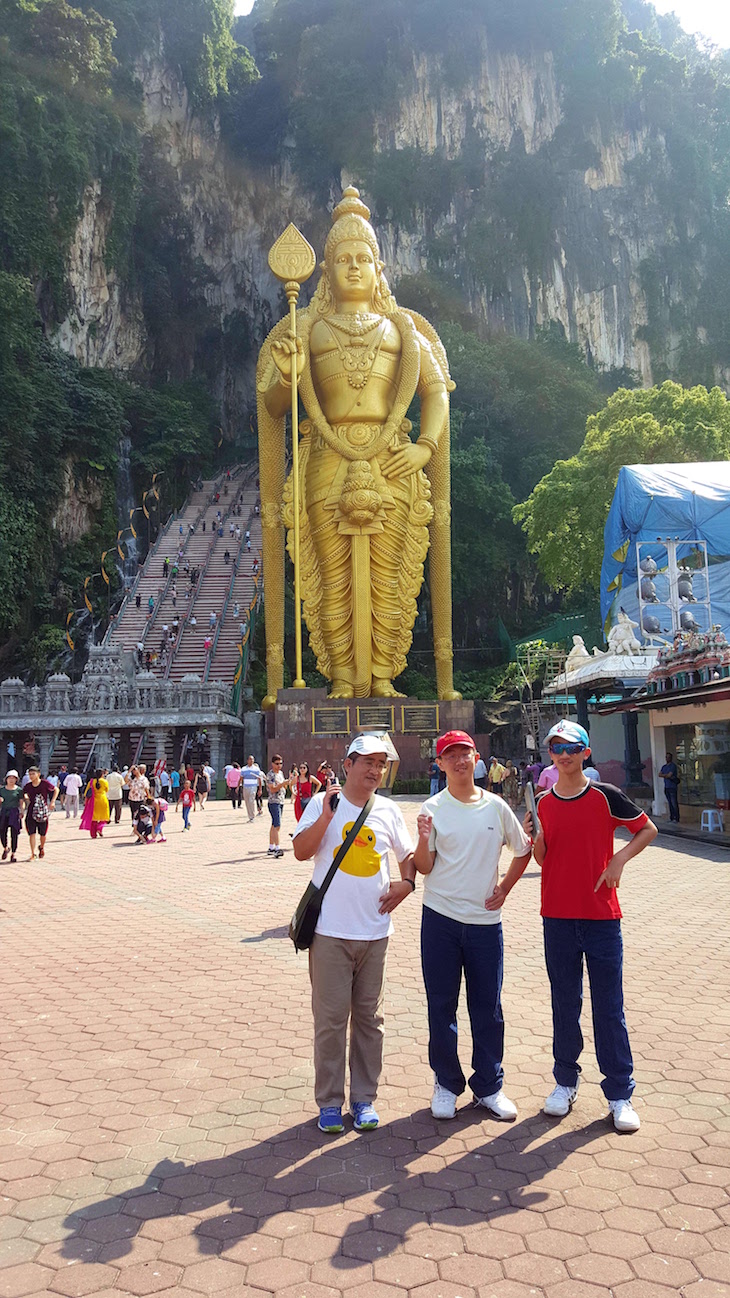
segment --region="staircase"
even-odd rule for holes
[[[156,656],[147,669],[162,678],[178,680],[189,671],[203,676],[206,666],[203,642],[206,636],[210,611],[213,607],[220,617],[231,578],[233,561],[238,547],[229,530],[230,521],[239,526],[243,537],[250,505],[240,501],[241,490],[254,491],[255,471],[249,466],[246,471],[240,466],[203,482],[200,489],[191,493],[182,509],[168,524],[149,554],[133,588],[107,633],[107,641],[135,653],[138,643],[143,646],[145,666],[147,654]],[[162,651],[164,626],[168,626],[167,661]],[[187,625],[194,609],[199,626],[195,630]],[[192,585],[189,574],[197,569],[200,573],[198,585]],[[176,616],[180,622],[176,642],[171,634]],[[223,556],[227,547],[231,553],[231,565],[225,565]],[[192,651],[179,656],[183,640]],[[163,572],[166,557],[169,562],[168,576]],[[178,563],[177,578],[172,577],[172,569]]]
[[[260,561],[260,519],[253,513],[257,495],[254,470],[249,472],[245,480],[242,474],[237,480],[231,510],[222,517],[223,537],[216,532],[203,566],[198,584],[168,670],[168,678],[177,682],[187,674],[193,673],[207,679],[232,682],[237,663],[241,620],[248,620],[248,608],[253,596],[252,564],[256,557]],[[241,528],[241,543],[231,533],[231,524]],[[251,531],[251,552],[246,551],[245,530]],[[205,649],[205,641],[209,636],[213,641],[209,655]],[[236,600],[239,604],[239,619],[232,616]],[[213,611],[216,615],[214,628],[210,626],[210,616]],[[224,562],[226,550],[230,556],[229,563]],[[197,625],[190,625],[193,617]]]
[[[250,610],[256,596],[256,587],[252,570],[254,559],[258,558],[260,575],[261,553],[261,518],[254,512],[257,496],[255,487],[251,486],[244,493],[244,513],[248,516],[243,533],[249,529],[251,546],[249,553],[243,540],[237,567],[233,574],[228,597],[224,605],[219,629],[215,637],[205,679],[232,682],[239,662],[239,646],[241,642],[241,623],[250,624]],[[259,574],[259,589],[261,584],[261,578]]]

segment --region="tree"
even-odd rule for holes
[[[603,532],[620,468],[625,465],[719,461],[730,458],[730,404],[720,388],[694,387],[688,390],[668,380],[659,387],[636,391],[620,390],[610,397],[604,410],[587,419],[586,437],[578,454],[556,463],[523,504],[514,507],[513,518],[527,532],[529,549],[538,557],[539,568],[551,587],[573,593],[587,587],[598,590],[603,550]]]

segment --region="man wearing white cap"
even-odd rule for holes
[[[525,827],[535,835],[533,849],[536,862],[542,867],[541,896],[546,964],[551,987],[555,1087],[546,1100],[543,1111],[553,1117],[567,1116],[577,1096],[583,1038],[580,1027],[584,960],[588,970],[597,1061],[604,1078],[601,1084],[615,1129],[627,1133],[639,1130],[640,1120],[630,1101],[635,1087],[632,1058],[624,1011],[622,980],[623,947],[618,889],[624,866],[653,840],[658,829],[618,787],[587,778],[582,766],[590,754],[589,734],[581,725],[564,719],[551,728],[547,736],[548,750],[559,775],[550,790],[541,796],[537,808],[539,824],[533,827],[529,812]],[[614,832],[619,825],[628,829],[633,838],[615,853]]]
[[[467,1003],[473,1039],[471,1087],[476,1105],[501,1121],[514,1121],[518,1111],[503,1089],[504,1024],[501,1005],[503,962],[501,909],[512,887],[518,882],[530,859],[531,847],[515,814],[500,796],[475,786],[475,766],[478,755],[473,739],[465,731],[452,730],[439,737],[436,747],[437,761],[446,774],[447,788],[425,802],[418,817],[418,841],[414,857],[415,868],[425,876],[421,936],[421,959],[428,1004],[429,1061],[435,1077],[431,1109],[435,1118],[446,1119],[455,1117],[457,1097],[466,1089],[466,1079],[458,1057],[457,1011],[462,979],[466,981]],[[500,885],[498,868],[501,849],[506,843],[514,855],[512,862]]]
[[[324,896],[309,959],[314,1025],[315,1100],[319,1108],[319,1130],[334,1133],[343,1131],[342,1110],[345,1100],[346,1043],[348,1020],[350,1024],[350,1107],[356,1131],[377,1128],[379,1118],[374,1106],[382,1065],[384,1027],[383,1008],[385,965],[389,936],[393,930],[391,912],[415,890],[414,848],[399,807],[385,797],[377,797]],[[334,776],[328,778],[325,790],[312,797],[295,831],[293,844],[296,860],[314,859],[313,883],[320,886],[337,852],[368,800],[379,788],[393,747],[385,735],[361,734],[350,744],[344,764],[346,779],[342,789]],[[400,879],[390,882],[391,853],[399,867]]]

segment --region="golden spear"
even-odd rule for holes
[[[294,601],[296,674],[292,687],[300,689],[305,687],[302,670],[301,607],[300,584],[300,502],[298,424],[297,332],[296,307],[301,284],[311,277],[316,267],[316,253],[295,225],[290,224],[269,251],[268,262],[274,275],[283,282],[290,310],[290,335],[294,345],[291,362],[292,418],[292,457],[294,540]]]

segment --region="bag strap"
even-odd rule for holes
[[[323,882],[320,886],[319,893],[320,899],[324,896],[355,838],[375,803],[375,795],[372,794],[361,810],[356,820],[338,850]]]

